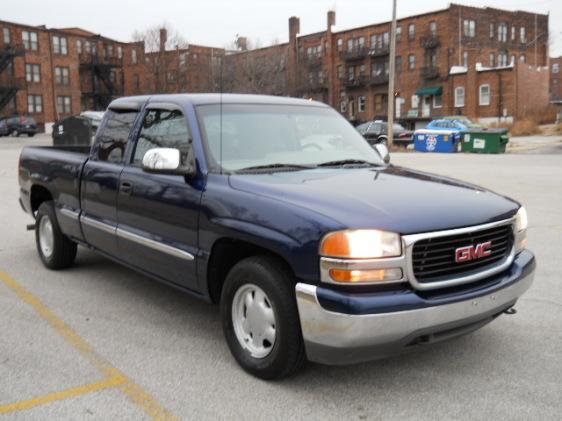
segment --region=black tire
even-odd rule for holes
[[[28,137],[31,137],[29,138],[34,137],[35,134],[33,133],[28,133],[28,135],[27,133]]]
[[[20,134],[18,130],[15,129],[11,131],[10,134],[13,137],[19,137]]]
[[[53,201],[45,201],[40,205],[36,215],[35,232],[37,250],[42,263],[49,269],[55,270],[67,268],[73,265],[77,252],[77,244],[72,241],[61,232],[55,212]],[[52,251],[47,256],[43,251],[40,242],[40,226],[42,218],[48,218],[52,227],[52,234],[53,238],[52,245]]]
[[[284,264],[274,257],[266,256],[256,256],[242,260],[233,267],[227,276],[222,290],[220,307],[224,334],[231,353],[244,370],[261,379],[278,379],[292,375],[302,368],[306,360],[294,288],[295,284],[294,278]],[[232,312],[233,300],[238,289],[249,284],[256,285],[265,292],[275,316],[276,337],[270,353],[262,358],[255,358],[241,344],[238,340],[234,329]]]
[[[382,144],[388,147],[388,139],[385,137],[379,137],[377,143]]]

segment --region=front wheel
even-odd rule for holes
[[[274,379],[286,377],[296,372],[305,364],[305,354],[294,290],[294,279],[282,263],[273,257],[265,256],[258,256],[245,259],[235,265],[228,274],[221,295],[221,315],[224,333],[231,352],[243,369],[257,377],[264,379]]]
[[[42,203],[37,211],[35,229],[37,251],[42,262],[47,268],[55,270],[70,267],[74,262],[77,251],[77,244],[64,235],[60,229],[56,216],[54,206],[52,201],[47,201]]]
[[[11,131],[10,135],[13,137],[19,137],[19,131],[14,129],[14,130]]]

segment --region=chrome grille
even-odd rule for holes
[[[412,269],[417,282],[421,284],[426,283],[443,281],[451,278],[464,276],[488,269],[500,264],[509,256],[513,245],[513,232],[512,225],[508,224],[481,230],[445,236],[422,239],[415,242],[412,249]],[[457,248],[479,244],[491,240],[490,255],[474,260],[459,263],[455,262],[455,252]]]

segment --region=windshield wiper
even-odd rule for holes
[[[346,159],[344,160],[337,160],[325,162],[317,165],[318,167],[341,166],[349,165],[372,166],[384,166],[381,164],[379,164],[363,160],[355,159]]]
[[[287,170],[293,169],[297,170],[302,169],[312,169],[316,166],[296,164],[286,163],[273,163],[271,164],[252,166],[248,167],[237,170],[237,172],[243,172],[257,170],[266,170],[270,169],[274,170],[278,169],[280,170],[289,169]]]

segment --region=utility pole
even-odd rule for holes
[[[388,102],[387,130],[388,144],[389,149],[393,146],[394,136],[393,130],[394,120],[394,114],[395,98],[394,94],[395,76],[395,60],[396,38],[396,4],[397,0],[393,0],[393,5],[391,29],[390,43],[389,66]]]

